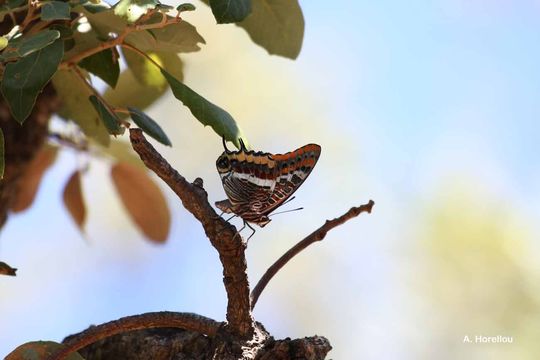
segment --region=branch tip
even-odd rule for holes
[[[251,293],[251,308],[254,308],[262,292],[270,281],[277,273],[283,267],[294,257],[307,247],[315,242],[323,240],[329,231],[364,212],[371,213],[372,209],[375,203],[372,199],[366,204],[350,208],[346,213],[332,220],[326,220],[324,224],[295,245],[270,266],[261,278]]]

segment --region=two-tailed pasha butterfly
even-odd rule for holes
[[[229,151],[223,138],[224,153],[216,160],[216,166],[228,199],[216,202],[216,206],[225,213],[235,214],[244,220],[244,225],[254,230],[248,223],[253,223],[263,227],[271,221],[269,217],[270,213],[286,202],[305,180],[313,169],[320,155],[321,147],[316,144],[308,144],[296,150],[283,154],[273,154],[248,150],[240,138],[240,151]]]

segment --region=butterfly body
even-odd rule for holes
[[[222,155],[217,159],[216,164],[224,189],[229,199],[216,202],[217,207],[226,213],[232,213],[239,216],[245,221],[256,224],[262,227],[270,222],[269,214],[285,202],[293,194],[309,175],[316,163],[320,155],[321,147],[315,144],[308,144],[296,150],[283,154],[274,154],[247,150],[241,141],[241,149],[237,151],[229,151],[226,147]]]

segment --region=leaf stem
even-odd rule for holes
[[[33,25],[29,31],[28,30],[28,35],[37,33],[38,31],[51,25],[52,21],[41,21],[34,26]]]
[[[128,109],[123,107],[114,107],[114,109],[113,109],[115,113],[122,113],[127,114],[129,115],[130,113]]]
[[[14,15],[14,13],[23,11],[27,9],[28,8],[28,4],[15,8],[3,11],[0,11],[0,17],[7,15],[12,19],[13,23],[13,25],[16,25],[16,19]]]
[[[105,105],[112,114],[113,112],[113,108],[90,83],[89,84],[85,77],[82,73],[78,66],[75,65],[71,67],[71,70],[74,71],[77,76],[94,95]],[[121,121],[121,124],[128,128],[129,126],[128,122]]]
[[[28,0],[27,6],[28,10],[26,15],[23,21],[20,26],[20,32],[22,33],[23,31],[30,22],[36,19],[39,15],[37,17],[33,15],[35,11],[39,5],[39,3],[37,3],[33,0]]]
[[[144,57],[154,64],[154,65],[160,69],[162,69],[161,65],[153,59],[153,58],[143,51],[129,44],[122,44],[121,46],[124,48],[128,49],[135,52]]]

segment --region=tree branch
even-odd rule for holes
[[[81,52],[64,61],[60,64],[59,68],[64,69],[69,67],[75,65],[83,59],[110,48],[124,44],[126,37],[133,32],[141,31],[153,29],[163,28],[169,25],[178,23],[183,20],[180,18],[166,18],[165,21],[153,24],[137,24],[126,27],[123,32],[118,35],[117,37],[101,43],[96,46]]]
[[[63,360],[71,353],[97,341],[117,334],[140,329],[159,328],[179,328],[187,330],[194,331],[210,336],[215,336],[221,323],[197,314],[189,313],[161,312],[154,312],[140,315],[130,316],[122,318],[96,326],[91,327],[65,342],[64,346],[57,352],[50,357],[49,360]]]
[[[0,261],[0,275],[16,276],[16,272],[17,270],[16,268],[12,268],[11,266],[4,262]]]
[[[145,138],[140,129],[130,129],[130,139],[133,147],[147,167],[153,171],[177,194],[185,208],[195,216],[203,226],[205,232],[211,243],[218,252],[223,268],[223,280],[227,294],[228,301],[226,319],[227,317],[229,331],[236,336],[246,339],[253,337],[255,327],[250,308],[249,283],[247,278],[245,252],[246,246],[241,236],[235,236],[237,232],[236,228],[217,215],[207,199],[207,194],[203,187],[202,181],[199,177],[192,185],[174,169],[170,165],[154,148]]]
[[[261,278],[251,293],[251,303],[252,309],[254,308],[260,295],[274,275],[295,256],[310,245],[318,241],[323,240],[329,231],[334,228],[359,215],[360,213],[365,212],[371,213],[374,203],[371,199],[367,204],[357,207],[353,207],[343,215],[332,220],[328,220],[320,227],[294,246],[278,259],[265,273]]]

